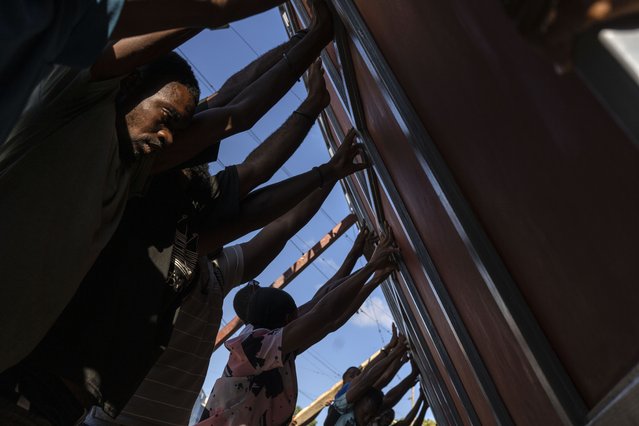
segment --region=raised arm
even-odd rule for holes
[[[415,418],[415,417],[425,401],[423,394],[420,393],[419,398],[411,408],[404,418],[400,420],[393,424],[393,426],[410,426]],[[423,424],[420,422],[415,424],[420,426]]]
[[[387,392],[385,393],[383,405],[382,409],[386,409],[394,407],[401,399],[406,393],[406,392],[416,384],[418,376],[418,372],[413,363],[413,366],[410,374],[406,377],[398,384]]]
[[[262,272],[281,251],[288,240],[304,226],[316,213],[332,189],[332,185],[316,190],[293,209],[263,228],[259,233],[248,242],[241,244],[245,265],[242,283],[254,278]]]
[[[321,286],[309,301],[298,308],[298,316],[304,315],[312,309],[318,301],[322,299],[327,294],[332,291],[345,281],[348,274],[350,274],[357,260],[362,254],[364,243],[368,235],[368,229],[363,228],[358,235],[356,240],[336,274],[331,277],[323,286]]]
[[[317,117],[330,101],[330,96],[325,86],[321,64],[318,59],[309,70],[309,89],[307,97],[293,114],[287,119],[285,123],[247,156],[246,160],[236,167],[240,182],[240,194],[242,198],[255,188],[270,179],[282,166],[298,148],[312,127]]]
[[[394,347],[396,347],[398,343],[398,335],[396,326],[393,322],[392,327],[392,333],[391,338],[388,344],[381,348],[379,355],[370,360],[370,361],[365,367],[363,371],[371,368],[379,362],[384,359],[390,354]]]
[[[108,45],[91,68],[91,76],[93,80],[99,81],[129,74],[139,67],[149,63],[169,52],[199,33],[202,29],[192,28],[181,28],[156,32],[122,39]]]
[[[363,227],[357,237],[346,257],[337,271],[328,282],[331,282],[343,279],[351,273],[358,259],[362,256],[365,244],[370,234],[368,228]]]
[[[260,189],[249,194],[240,204],[240,211],[237,217],[222,224],[215,222],[206,225],[200,233],[199,246],[202,254],[209,253],[247,233],[266,225],[289,210],[300,202],[310,193],[319,187],[330,186],[334,185],[337,180],[366,167],[366,163],[355,163],[361,152],[361,147],[355,143],[353,132],[342,144],[334,156],[326,163],[318,168],[275,184]]]
[[[327,7],[322,2],[322,7],[317,8],[317,18],[309,32],[274,65],[259,78],[243,90],[225,106],[206,110],[195,115],[189,127],[175,137],[174,142],[159,153],[154,162],[154,173],[175,167],[207,149],[211,144],[236,133],[250,129],[288,90],[317,57],[322,48],[326,45],[332,36],[331,17]]]
[[[408,357],[406,356],[400,358],[387,369],[378,379],[374,384],[374,387],[380,390],[386,387],[395,376],[402,366],[402,365],[408,361]],[[404,336],[400,334],[400,347],[406,347],[406,342]]]
[[[420,398],[421,396],[423,402],[418,416],[413,424],[413,426],[422,426],[425,418],[426,413],[429,407],[428,401],[426,399],[423,392],[423,389],[420,388]]]
[[[336,289],[329,293],[316,304],[311,311],[288,324],[283,328],[282,347],[282,353],[299,353],[322,339],[328,334],[336,329],[343,321],[342,314],[351,308],[351,304],[358,294],[371,274],[380,268],[386,268],[389,264],[389,257],[398,250],[392,246],[392,240],[389,236],[377,248],[371,259],[363,268],[352,274]],[[335,319],[336,315],[340,318]]]
[[[364,371],[352,381],[345,395],[347,401],[352,404],[359,400],[374,384],[385,371],[398,359],[407,351],[405,346],[400,347],[398,346],[387,356],[371,368]]]
[[[300,145],[310,130],[317,116],[330,100],[322,75],[323,71],[319,67],[311,67],[309,79],[309,94],[298,110],[289,117],[287,121],[265,140],[247,157],[243,163],[237,166],[240,179],[240,191],[243,196],[269,179],[284,163]],[[199,103],[196,112],[200,112],[213,108],[220,108],[230,103],[235,96],[267,70],[282,57],[282,52],[295,45],[306,33],[299,32],[286,43],[266,53],[242,70],[231,77],[220,90]],[[218,151],[210,146],[185,163],[188,164],[202,164],[214,161]],[[219,145],[219,141],[213,144]]]
[[[281,4],[284,0],[127,0],[121,12],[119,20],[112,33],[111,38],[115,40],[123,38],[176,28],[190,27],[201,28],[210,28],[219,27],[228,23],[260,13]]]
[[[228,104],[241,92],[265,73],[282,59],[283,54],[287,52],[301,40],[308,31],[302,30],[285,42],[261,55],[248,65],[228,78],[219,90],[201,101],[197,107],[196,112],[201,112],[208,109],[221,107]]]

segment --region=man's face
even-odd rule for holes
[[[351,381],[361,373],[360,369],[355,367],[352,367],[348,369],[346,373],[346,378],[349,383]]]
[[[164,148],[173,143],[175,133],[188,125],[195,109],[195,102],[185,85],[176,82],[172,82],[163,86],[153,94],[144,98],[124,113],[124,120],[125,128],[119,128],[118,136],[121,140],[130,141],[135,156],[147,155]]]

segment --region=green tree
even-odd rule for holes
[[[423,426],[436,426],[436,424],[435,420],[429,419],[427,419],[423,421]]]

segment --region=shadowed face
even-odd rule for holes
[[[142,98],[141,102],[124,109],[124,119],[118,130],[118,136],[121,141],[130,141],[134,157],[151,154],[172,144],[176,132],[187,127],[195,109],[195,101],[185,85],[175,82],[171,82]]]
[[[395,416],[394,415],[394,411],[389,409],[390,410],[386,410],[375,419],[372,424],[376,426],[390,426],[393,421]]]
[[[355,404],[354,411],[356,423],[359,426],[368,426],[370,422],[374,419],[377,414],[379,407],[372,399],[368,398],[363,398]]]
[[[351,381],[361,373],[360,369],[356,367],[350,367],[345,373],[344,378],[344,382],[347,383]]]

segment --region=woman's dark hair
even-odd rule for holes
[[[291,296],[283,290],[267,287],[258,289],[250,299],[248,306],[246,322],[256,328],[263,328],[271,330],[283,327],[286,325],[288,317],[296,312],[297,308],[295,302]]]
[[[200,92],[199,86],[191,67],[181,56],[174,52],[173,51],[138,69],[141,85],[140,89],[143,91],[152,90],[173,82],[177,82],[184,85],[192,96],[196,105],[199,102]]]

